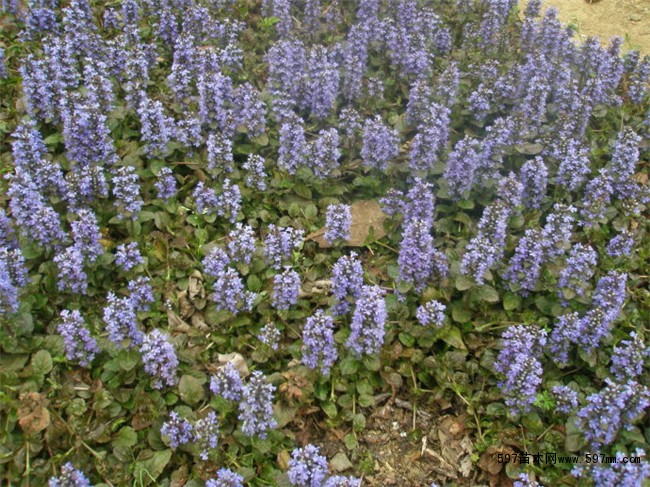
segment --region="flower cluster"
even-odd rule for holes
[[[557,412],[568,414],[578,406],[578,396],[577,392],[568,386],[562,385],[552,387],[551,391],[555,400],[555,408]]]
[[[243,281],[237,272],[231,268],[225,268],[216,274],[216,279],[214,283],[214,289],[213,300],[218,310],[227,310],[234,314],[238,314],[241,310],[251,311],[256,294],[246,290]]]
[[[71,462],[69,462],[62,466],[60,476],[51,478],[48,483],[48,487],[92,487],[87,477],[81,470],[75,469]]]
[[[92,210],[85,208],[81,208],[76,211],[77,219],[70,223],[72,238],[73,236],[73,244],[84,258],[93,263],[98,257],[104,253],[104,249],[100,242],[102,236],[99,227],[96,215]]]
[[[384,297],[384,291],[377,286],[363,286],[356,302],[356,306],[352,317],[351,328],[351,333],[346,343],[346,347],[352,351],[356,356],[367,355],[377,353],[383,344],[385,332],[385,325],[387,317],[386,304]]]
[[[144,259],[139,251],[137,242],[133,242],[126,244],[122,244],[118,246],[115,256],[115,263],[125,271],[127,272],[138,265],[144,264]]]
[[[548,169],[542,157],[538,157],[525,162],[521,169],[520,178],[523,188],[524,203],[527,208],[539,208],[546,195],[548,179]]]
[[[332,244],[337,240],[346,240],[350,238],[350,233],[352,218],[351,209],[349,205],[340,204],[338,205],[330,205],[327,207],[326,218],[326,230],[324,237],[328,243]]]
[[[631,429],[633,423],[650,405],[650,389],[632,380],[619,384],[606,378],[606,385],[602,390],[587,397],[587,404],[577,412],[577,424],[587,440],[593,448],[599,448],[612,443],[622,428]]]
[[[150,308],[150,304],[156,302],[153,293],[153,289],[150,283],[151,279],[145,276],[140,276],[135,279],[129,281],[127,287],[130,294],[130,299],[135,309],[142,312],[146,311]]]
[[[196,421],[193,428],[194,443],[199,452],[199,456],[202,460],[207,461],[209,457],[209,453],[217,447],[219,435],[219,424],[215,412],[211,411],[208,415],[203,418]]]
[[[214,170],[218,168],[230,173],[233,169],[234,162],[232,150],[232,141],[227,137],[219,133],[211,133],[208,137],[207,142],[208,170]]]
[[[425,305],[419,306],[416,312],[416,317],[419,323],[424,326],[432,325],[437,328],[443,327],[445,316],[444,312],[447,306],[435,300],[430,300]]]
[[[156,389],[161,389],[163,385],[172,386],[176,383],[176,372],[179,362],[174,347],[169,341],[169,336],[157,329],[156,329],[143,337],[139,352],[140,351],[144,365],[144,370],[153,377],[152,387]]]
[[[332,317],[327,315],[321,310],[317,310],[313,316],[308,318],[303,331],[302,362],[312,369],[320,368],[322,375],[328,375],[332,366],[338,358],[338,354],[334,340],[334,321]]]
[[[277,351],[278,349],[280,340],[282,336],[282,332],[278,329],[276,325],[272,323],[268,323],[262,327],[257,337],[261,342],[269,346],[272,350]]]
[[[199,213],[204,214],[213,213],[217,211],[220,201],[214,189],[212,188],[206,187],[203,181],[199,181],[195,187],[192,195]]]
[[[202,263],[204,271],[208,276],[215,278],[219,277],[226,269],[230,263],[230,259],[226,251],[219,247],[213,247],[205,257],[203,258]]]
[[[73,293],[80,294],[86,294],[88,285],[87,280],[87,275],[84,269],[84,258],[78,246],[71,246],[56,255],[53,260],[59,270],[58,277],[59,279],[57,285],[60,291],[64,291],[68,290]]]
[[[597,254],[591,247],[576,243],[570,251],[566,267],[561,271],[558,282],[558,287],[568,289],[572,291],[579,296],[584,296],[585,292],[590,280],[594,275],[597,264]],[[567,297],[567,293],[559,290],[558,295]]]
[[[610,369],[611,374],[619,381],[624,381],[628,379],[635,379],[641,375],[645,361],[650,355],[650,347],[647,347],[641,337],[635,332],[630,332],[630,340],[622,340],[613,350]]]
[[[245,183],[247,187],[256,189],[259,191],[265,191],[267,188],[266,180],[267,176],[265,168],[264,158],[256,154],[251,154],[244,163],[242,167],[246,172],[246,176]]]
[[[209,479],[206,483],[206,487],[243,487],[244,477],[228,469],[222,468],[217,471],[216,479]]]
[[[461,273],[466,274],[471,274],[478,284],[484,284],[485,273],[501,259],[504,251],[507,225],[511,210],[503,202],[498,201],[485,208],[478,225],[478,233],[467,246],[461,265]]]
[[[439,279],[447,275],[448,269],[447,257],[433,247],[433,238],[429,230],[429,226],[426,221],[418,220],[410,220],[404,229],[403,236],[400,246],[398,258],[399,274],[401,281],[413,284],[416,291],[421,292],[429,280],[434,277]]]
[[[332,271],[332,282],[331,291],[336,299],[336,303],[333,309],[333,314],[338,315],[345,314],[350,310],[351,306],[347,298],[352,298],[356,299],[360,296],[363,283],[363,269],[360,261],[356,253],[352,252],[349,256],[341,256],[334,265]]]
[[[118,348],[122,348],[126,339],[130,340],[126,348],[132,348],[143,343],[143,334],[138,328],[134,305],[130,298],[126,297],[117,297],[114,293],[109,292],[107,298],[108,303],[103,312],[103,318],[105,323],[109,338]]]
[[[363,161],[366,166],[384,171],[389,162],[397,156],[399,152],[399,137],[396,131],[386,126],[382,121],[380,115],[373,118],[366,119],[364,126],[363,137],[363,145],[361,151],[361,156]]]
[[[279,168],[283,169],[290,174],[295,174],[297,168],[304,165],[308,154],[308,147],[305,136],[304,122],[296,117],[292,117],[291,119],[284,121],[280,127],[278,143],[279,143],[277,164]]]
[[[304,448],[300,448],[293,450],[289,464],[288,477],[292,485],[296,487],[316,487],[322,485],[329,471],[326,457],[319,454],[319,448],[311,444],[307,444]]]
[[[506,397],[505,403],[510,409],[512,416],[529,410],[536,397],[538,389],[542,381],[542,365],[540,361],[543,349],[546,344],[546,331],[532,326],[517,325],[509,328],[503,333],[503,348],[499,353],[494,367],[497,372],[504,374],[506,378],[498,384],[500,388]]]
[[[140,210],[145,203],[140,196],[139,176],[135,173],[135,169],[130,166],[122,166],[117,169],[113,181],[113,195],[115,198],[114,204],[118,209],[118,216],[131,216],[131,218],[136,219]]]
[[[157,180],[154,185],[157,191],[157,197],[163,201],[167,201],[176,195],[177,187],[177,182],[171,169],[167,167],[163,167],[159,172]]]
[[[257,436],[263,439],[266,438],[267,430],[275,428],[277,423],[273,416],[272,403],[273,405],[273,394],[275,387],[267,382],[261,371],[254,371],[251,376],[248,383],[244,387],[241,400],[239,404],[239,414],[238,418],[242,422],[241,427],[242,432],[247,436]]]
[[[272,303],[273,307],[279,310],[288,309],[293,305],[297,303],[300,291],[300,275],[290,267],[288,265],[283,272],[274,276],[274,281],[272,297]]]
[[[64,309],[61,313],[62,323],[57,326],[58,333],[63,337],[66,354],[66,359],[76,361],[83,367],[87,367],[99,351],[96,340],[91,335],[80,312],[77,310],[70,311]]]
[[[634,238],[631,232],[627,230],[622,230],[619,234],[612,238],[608,243],[605,251],[608,256],[613,257],[626,257],[631,254],[634,243]]]
[[[19,299],[18,297],[20,288],[27,284],[27,271],[22,253],[19,249],[10,249],[6,247],[0,247],[0,314],[5,314],[17,312],[19,308]],[[12,234],[7,231],[7,238]]]
[[[274,269],[279,270],[282,268],[282,263],[290,258],[292,250],[299,248],[303,241],[304,237],[304,231],[295,229],[290,227],[277,227],[271,223],[268,228],[266,236],[264,240],[264,251],[266,259]]]
[[[515,289],[519,291],[522,295],[526,295],[531,291],[535,290],[541,273],[541,269],[545,259],[545,243],[543,239],[541,230],[533,228],[525,231],[524,236],[520,238],[514,253],[510,260],[509,265],[504,273],[504,277],[511,285]]]
[[[241,376],[239,372],[232,362],[227,362],[224,366],[220,367],[216,373],[211,379],[210,384],[210,389],[213,394],[220,396],[228,400],[238,401],[241,397],[244,385]]]
[[[571,472],[573,476],[581,479],[591,478],[595,486],[609,486],[632,487],[642,485],[645,480],[650,477],[650,463],[643,461],[639,463],[633,463],[629,460],[633,457],[637,457],[641,459],[646,456],[645,452],[639,449],[627,455],[622,452],[615,453],[615,461],[607,465],[590,465],[591,469],[584,465],[576,465]]]
[[[249,265],[255,251],[256,245],[256,240],[253,228],[248,225],[245,226],[240,223],[236,223],[235,227],[229,234],[230,241],[228,244],[228,253],[231,260],[235,262],[241,262]]]
[[[316,446],[312,444],[308,444],[303,447],[294,449],[291,454],[291,457],[288,463],[289,469],[287,473],[292,486],[299,487],[360,487],[361,483],[360,479],[354,477],[336,476],[327,477],[329,473],[329,468],[326,457],[320,454],[320,449]]]
[[[168,437],[170,447],[175,449],[182,445],[192,442],[194,438],[193,427],[189,421],[183,418],[181,418],[179,414],[175,412],[171,412],[168,421],[163,424],[160,431],[161,435]]]

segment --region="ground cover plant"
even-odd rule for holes
[[[135,0],[111,1],[3,0],[0,18],[0,370],[0,476],[6,485],[328,486],[535,485],[641,486],[650,471],[643,457],[650,447],[647,326],[650,321],[648,218],[649,58],[623,51],[623,40],[574,42],[554,10],[532,0],[521,14],[512,0],[262,0]],[[580,456],[573,462],[547,462],[551,454]]]

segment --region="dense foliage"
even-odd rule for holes
[[[504,470],[485,467],[497,452],[594,452],[620,458],[650,451],[647,325],[650,321],[648,219],[649,57],[622,51],[623,40],[575,42],[554,11],[533,0],[519,16],[515,0],[145,0],[101,1],[3,0],[0,16],[0,245],[0,475],[7,484],[53,485],[330,486],[383,485],[371,453],[358,438],[380,401],[403,399],[427,411],[462,414],[473,445],[471,474],[454,482],[469,485],[512,482],[518,485],[641,485],[650,465],[509,464]],[[355,466],[344,475],[330,468],[320,448],[328,429],[334,429]],[[455,478],[432,468],[426,485]],[[413,425],[408,439],[418,444],[424,433]]]

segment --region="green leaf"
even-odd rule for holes
[[[536,155],[542,152],[544,148],[542,144],[536,143],[525,143],[516,147],[516,151],[521,154],[530,155]]]
[[[451,306],[452,310],[452,319],[457,322],[461,323],[465,323],[471,320],[472,314],[470,310],[466,307],[462,301],[454,301]]]
[[[122,370],[127,371],[131,370],[137,366],[140,360],[140,355],[137,350],[121,351],[119,357],[119,364]]]
[[[188,404],[192,405],[197,403],[204,398],[204,393],[203,382],[199,379],[190,375],[183,375],[179,382],[179,393],[182,400]]]
[[[21,313],[14,319],[14,323],[13,332],[18,336],[26,336],[31,334],[34,328],[33,318],[30,313],[24,312],[26,313]]]
[[[53,363],[52,358],[49,351],[45,350],[40,350],[35,353],[31,360],[31,364],[34,374],[39,375],[46,375],[51,371],[53,367]]]
[[[443,329],[441,333],[440,338],[452,347],[458,349],[467,350],[462,339],[462,335],[460,329],[454,326],[448,326]]]
[[[258,292],[261,290],[262,286],[262,282],[257,275],[251,274],[250,274],[247,279],[247,286],[250,291],[254,292]]]
[[[469,289],[473,287],[474,284],[472,279],[467,276],[463,275],[459,275],[455,278],[454,282],[456,289],[460,291],[464,291]]]
[[[506,292],[503,298],[503,307],[505,311],[510,311],[514,310],[518,308],[521,302],[521,298],[516,294],[510,292]]]
[[[500,300],[498,292],[491,286],[489,285],[484,285],[477,288],[475,292],[478,299],[481,301],[492,303],[496,303]]]
[[[44,139],[44,143],[47,145],[55,145],[63,142],[63,137],[62,133],[57,132],[55,133],[50,135]]]
[[[145,222],[153,220],[155,218],[155,214],[153,212],[147,211],[141,211],[138,215],[139,221],[141,222]]]
[[[273,405],[273,416],[276,420],[277,424],[277,428],[282,428],[291,422],[294,418],[299,407],[291,407],[285,404],[279,402]]]
[[[358,413],[353,416],[353,426],[354,430],[358,432],[364,430],[366,426],[366,419],[364,415],[360,413]]]
[[[338,412],[336,404],[334,402],[327,400],[329,401],[324,401],[321,406],[321,407],[323,411],[328,417],[333,419],[337,417]]]
[[[547,296],[539,295],[535,298],[535,304],[539,310],[543,313],[547,315],[551,315],[553,306],[555,304],[555,300]]]
[[[311,189],[301,182],[297,182],[293,189],[295,191],[294,192],[303,198],[310,200],[312,199],[312,194]]]
[[[381,362],[378,356],[376,355],[368,355],[363,358],[363,362],[364,366],[367,370],[374,371],[378,371],[381,367]]]
[[[458,207],[462,209],[467,209],[467,210],[475,208],[475,204],[474,200],[468,199],[470,200],[462,200],[457,203]]]
[[[583,444],[583,434],[579,428],[576,424],[576,416],[570,416],[567,421],[565,427],[565,449],[569,452],[575,452],[580,450]]]
[[[340,370],[343,375],[351,375],[357,372],[359,365],[358,361],[351,357],[346,357],[340,361],[339,366]]]
[[[130,447],[134,446],[137,442],[137,434],[133,428],[129,426],[121,428],[117,436],[112,443],[113,447],[121,446],[122,447]]]
[[[529,430],[534,434],[538,434],[544,431],[544,424],[541,418],[538,413],[533,411],[525,415],[522,419],[522,425]]]
[[[36,241],[28,240],[21,244],[21,252],[24,258],[29,260],[37,258],[41,256],[43,252],[42,248],[41,248],[34,242]]]
[[[86,402],[83,398],[75,398],[67,405],[66,410],[67,414],[81,417],[88,409]]]
[[[407,333],[403,332],[399,332],[399,339],[401,343],[405,346],[410,348],[414,346],[415,344],[415,338],[411,335]]]
[[[352,450],[357,449],[359,445],[356,437],[351,433],[350,433],[345,436],[343,441],[345,445],[348,450]]]
[[[357,403],[362,407],[369,407],[373,406],[375,402],[374,397],[366,394],[361,394],[358,398]]]
[[[269,141],[269,136],[265,133],[263,133],[258,136],[254,137],[251,138],[251,141],[260,146],[264,146],[268,145]]]
[[[337,402],[338,405],[345,410],[351,410],[353,405],[353,401],[354,399],[352,394],[348,393],[347,393],[338,397]]]
[[[134,474],[135,480],[141,484],[139,485],[147,485],[156,480],[160,476],[171,459],[172,453],[171,449],[155,452],[152,457],[146,460],[136,462]]]
[[[312,203],[308,203],[304,208],[303,212],[306,218],[310,220],[314,220],[316,217],[318,213],[318,211],[317,206]]]

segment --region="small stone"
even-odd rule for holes
[[[351,462],[345,453],[339,452],[332,457],[330,464],[331,469],[335,472],[342,472],[348,469],[353,467]]]
[[[629,16],[629,20],[634,22],[638,22],[642,20],[642,15],[636,14],[632,14]]]

